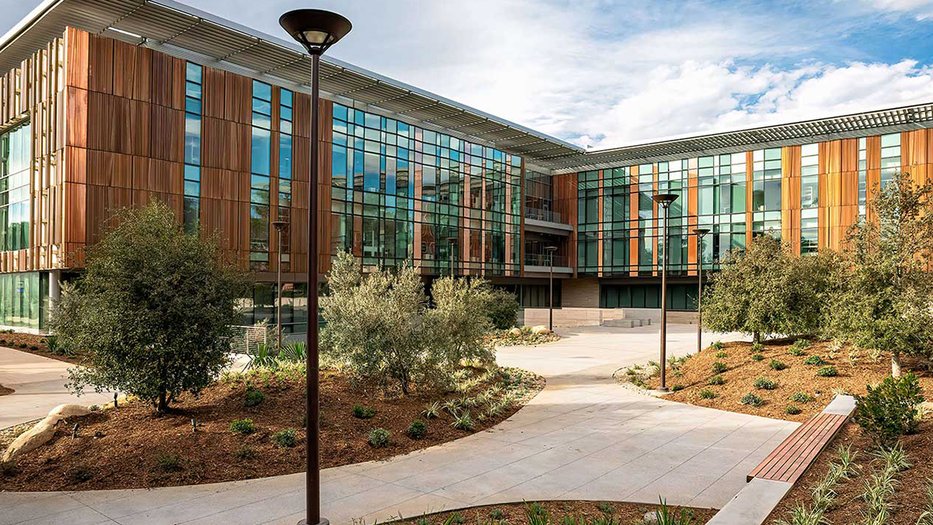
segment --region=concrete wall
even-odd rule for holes
[[[565,308],[569,307],[582,308],[599,308],[599,294],[600,292],[598,279],[594,278],[578,278],[563,281],[561,285],[561,305]]]
[[[616,308],[597,308],[563,307],[554,310],[554,323],[555,327],[601,326],[606,320],[624,319],[637,319],[650,320],[653,325],[660,321],[660,309]],[[522,317],[522,323],[527,326],[548,325],[548,308],[525,308]],[[691,324],[696,322],[696,312],[674,312],[668,311],[668,323]]]

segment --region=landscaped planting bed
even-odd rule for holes
[[[644,515],[649,512],[655,513],[660,506],[636,503],[584,501],[547,501],[543,502],[525,502],[485,506],[438,513],[390,522],[394,525],[410,524],[415,525],[472,525],[476,524],[489,525],[519,525],[523,524],[546,525],[570,524],[575,525],[638,525],[644,523]],[[674,525],[699,525],[706,522],[715,514],[716,510],[676,507],[668,507],[667,512],[677,516],[692,517],[692,521],[669,521],[664,523]]]
[[[302,472],[305,460],[305,395],[303,367],[291,365],[274,370],[260,369],[244,375],[229,375],[201,392],[200,396],[185,395],[173,403],[171,411],[159,417],[150,405],[132,401],[61,425],[51,443],[25,455],[0,471],[0,490],[25,491],[79,490],[149,487],[220,482]],[[381,389],[354,384],[348,377],[333,371],[321,373],[321,455],[323,468],[386,458],[456,439],[487,428],[510,416],[543,387],[543,379],[529,372],[506,368],[486,370],[467,368],[457,374],[458,391],[441,395],[415,391],[410,396],[386,397]],[[73,421],[79,423],[77,437],[72,439]]]
[[[725,410],[794,421],[804,421],[821,411],[837,393],[865,394],[866,385],[878,383],[890,374],[890,355],[875,354],[828,342],[796,343],[792,340],[767,341],[759,347],[745,342],[717,343],[686,359],[671,360],[668,366],[667,381],[672,390],[665,399]],[[657,388],[660,379],[650,365],[619,375],[624,380],[632,381],[648,388]],[[925,392],[933,392],[933,376],[905,357],[905,369],[913,368]]]
[[[60,350],[53,351],[49,347],[49,342],[47,336],[16,332],[9,330],[2,330],[0,333],[0,346],[70,363],[76,364],[80,361],[77,356],[69,355]],[[5,351],[1,347],[0,351]]]
[[[892,468],[890,473],[892,493],[876,488],[879,482],[887,477],[884,461],[868,436],[853,423],[847,425],[773,511],[766,523],[777,525],[783,520],[791,524],[794,509],[803,506],[811,510],[819,497],[829,497],[828,505],[824,515],[832,524],[863,524],[870,508],[866,496],[871,486],[873,494],[882,496],[881,504],[889,506],[888,517],[885,521],[871,522],[892,525],[927,525],[933,521],[918,522],[918,518],[933,505],[930,492],[933,475],[933,464],[928,458],[933,446],[933,421],[924,420],[915,434],[902,436],[899,442],[910,468]],[[849,450],[854,466],[850,474],[828,487],[832,492],[821,490],[820,484],[830,477],[831,464],[840,465],[840,448]]]

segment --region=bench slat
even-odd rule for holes
[[[779,467],[788,454],[793,454],[793,450],[800,440],[807,439],[810,434],[816,430],[816,426],[823,418],[824,414],[819,414],[803,425],[800,426],[796,429],[752,471],[749,475],[749,479],[756,477],[762,477],[768,480],[768,476],[774,469]]]
[[[815,416],[796,429],[748,475],[747,479],[757,478],[778,481],[795,482],[806,470],[815,458],[822,451],[849,417],[841,415],[826,413],[822,413]]]

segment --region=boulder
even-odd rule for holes
[[[33,450],[46,443],[54,436],[56,424],[62,419],[56,415],[42,420],[29,430],[16,438],[7,448],[1,460],[4,462],[10,461],[19,455]]]
[[[644,525],[658,525],[659,520],[657,515],[655,511],[647,511],[643,517],[643,521]]]
[[[549,334],[553,332],[546,327],[547,326],[542,325],[538,325],[531,328],[531,332],[534,334]]]
[[[521,328],[515,327],[514,327],[510,329],[508,333],[513,336],[521,336],[522,332]]]
[[[76,404],[63,404],[57,406],[50,411],[48,415],[49,417],[53,416],[57,416],[60,418],[77,417],[89,415],[91,411],[88,407]]]

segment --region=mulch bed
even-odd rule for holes
[[[49,351],[46,341],[46,336],[34,334],[4,331],[0,331],[0,347],[4,347],[45,357],[73,364],[79,364],[80,360],[80,356],[63,355]]]
[[[752,360],[751,344],[743,342],[722,343],[726,357],[715,357],[719,350],[709,347],[687,359],[677,373],[668,367],[668,385],[674,389],[665,399],[725,410],[794,421],[805,421],[822,410],[839,391],[854,394],[865,394],[866,385],[878,383],[890,374],[890,355],[884,355],[873,361],[864,351],[860,352],[854,365],[849,357],[850,347],[845,347],[833,354],[830,342],[814,342],[803,357],[789,354],[791,340],[764,342],[761,361]],[[926,392],[933,392],[933,376],[917,364],[904,359],[905,366],[919,376],[921,385]],[[725,381],[723,385],[708,385],[708,380],[715,375],[712,364],[717,361],[725,363],[729,369],[720,374]],[[762,397],[764,404],[758,407],[740,404],[741,397],[750,392]],[[776,381],[778,385],[774,390],[755,389],[754,382],[760,376]],[[829,364],[839,370],[836,377],[817,377],[817,370]],[[788,398],[798,392],[807,393],[815,399],[807,403],[793,402]],[[808,365],[803,363],[811,355],[820,355],[826,365]],[[771,360],[778,360],[789,366],[783,370],[773,370],[770,366]],[[700,392],[707,389],[715,393],[717,397],[710,399],[700,398]],[[800,414],[788,414],[786,410],[789,404],[801,409]],[[649,380],[649,388],[656,388],[660,380],[656,377]]]
[[[305,463],[305,390],[303,380],[275,378],[254,384],[266,397],[258,406],[244,407],[246,385],[241,382],[220,382],[204,390],[199,397],[184,396],[175,403],[171,412],[158,417],[150,406],[136,402],[74,420],[80,424],[77,438],[71,438],[73,420],[60,425],[51,443],[19,458],[12,473],[7,468],[0,478],[0,491],[40,491],[138,488],[221,482],[303,472]],[[444,412],[438,419],[427,420],[427,435],[416,441],[405,434],[411,421],[424,418],[421,414],[427,402],[463,396],[451,394],[442,396],[416,393],[408,397],[390,398],[354,384],[346,377],[334,372],[323,372],[321,383],[321,459],[323,468],[386,458],[450,441],[487,428],[509,417],[521,407],[517,402],[497,416],[476,422],[472,431],[453,429],[451,416]],[[292,448],[282,448],[273,442],[273,433],[289,428],[297,429],[297,444]],[[368,433],[378,426],[391,432],[390,444],[382,448],[374,448],[367,443]],[[257,430],[249,435],[234,434],[229,428],[232,420],[250,417]],[[376,409],[371,420],[353,417],[353,406],[359,404]],[[531,375],[530,396],[543,387],[543,378]],[[197,432],[192,431],[192,418],[197,422]]]
[[[830,463],[836,458],[838,446],[851,445],[853,451],[859,451],[855,461],[861,468],[860,474],[835,488],[837,495],[835,503],[825,515],[832,524],[862,523],[865,504],[860,498],[865,488],[865,482],[877,466],[877,461],[873,464],[871,441],[853,422],[844,428],[770,515],[766,523],[775,524],[781,519],[789,519],[788,513],[798,504],[805,504],[812,509],[812,489],[826,476]],[[926,490],[933,475],[933,463],[928,460],[930,452],[933,448],[933,420],[924,420],[916,434],[901,437],[901,443],[913,466],[897,475],[898,483],[895,494],[890,500],[893,505],[891,516],[886,525],[914,525],[927,503]]]
[[[10,388],[5,387],[2,385],[0,385],[0,396],[7,395],[14,393],[14,390]]]
[[[566,517],[594,519],[606,516],[605,509],[612,508],[611,514],[619,524],[641,524],[646,512],[655,512],[657,505],[630,503],[586,501],[544,501],[536,504],[548,511],[549,523],[558,524]],[[453,520],[452,523],[461,523],[466,525],[481,524],[528,524],[527,513],[529,502],[485,506],[432,514],[426,516],[389,522],[394,525],[410,524],[421,525],[420,520],[426,517],[432,524],[442,524],[453,515],[459,514],[461,521]],[[695,524],[706,523],[717,511],[710,509],[693,509],[683,508],[693,514]],[[680,507],[669,507],[676,511]]]

